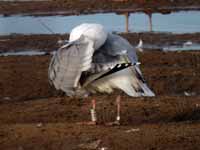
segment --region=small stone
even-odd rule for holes
[[[12,98],[8,97],[5,97],[2,99],[6,100],[10,100]]]
[[[124,131],[127,133],[136,132],[140,131],[140,129],[138,128],[134,129],[132,129]]]
[[[103,147],[99,148],[99,150],[108,150],[108,148],[106,147]]]
[[[79,148],[86,149],[90,149],[91,150],[99,148],[98,147],[101,142],[101,140],[97,140],[89,143],[85,143],[78,145]]]
[[[194,92],[189,92],[185,91],[184,94],[186,96],[195,96],[197,94]]]
[[[184,94],[186,96],[190,96],[190,93],[189,93],[185,91]]]
[[[18,150],[24,150],[24,149],[21,145],[20,147],[19,145]]]
[[[38,123],[36,126],[39,128],[43,126],[43,124],[42,123]]]

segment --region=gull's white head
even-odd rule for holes
[[[82,24],[72,29],[71,34],[70,32],[69,42],[71,42],[77,40],[82,36],[80,35],[83,35],[89,38],[94,41],[94,49],[97,49],[101,47],[105,42],[107,38],[107,34],[108,34],[102,25],[98,24],[93,24],[85,23],[83,24]]]

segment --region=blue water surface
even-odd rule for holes
[[[90,23],[99,23],[105,26],[106,29],[111,32],[113,31],[118,32],[125,32],[126,21],[126,17],[124,15],[120,15],[113,13],[108,13],[104,14],[96,14],[73,16],[44,16],[40,17],[28,16],[20,16],[20,15],[5,17],[0,15],[0,35],[6,35],[14,33],[25,34],[43,34],[62,33],[69,33],[73,27],[85,22]],[[179,11],[181,12],[176,12],[169,14],[162,14],[156,13],[152,14],[152,30],[156,32],[162,32],[185,33],[191,33],[200,32],[200,11]],[[133,13],[129,15],[129,31],[134,32],[146,32],[150,30],[149,27],[150,22],[148,17],[149,16],[143,13]]]

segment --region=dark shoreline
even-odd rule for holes
[[[114,12],[118,13],[137,12],[143,12],[148,14],[153,13],[164,13],[162,14],[169,13],[175,11],[179,11],[200,10],[200,1],[198,0],[185,0],[179,1],[175,0],[174,2],[167,0],[162,0],[158,2],[156,1],[141,2],[141,0],[130,0],[126,2],[115,2],[107,0],[100,1],[96,0],[88,1],[90,0],[81,1],[83,0],[58,0],[56,1],[44,1],[36,2],[38,1],[20,2],[0,2],[0,14],[7,16],[16,14],[29,15],[37,16],[44,15],[42,16],[49,15],[76,15],[92,13],[103,13]]]
[[[33,34],[29,35],[17,34],[14,34],[10,35],[0,36],[0,52],[13,52],[21,50],[32,50],[34,49],[41,50],[49,52],[54,50],[58,48],[59,47],[58,40],[62,39],[63,40],[67,40],[69,35],[67,34]],[[149,32],[145,32],[143,33],[120,33],[120,36],[121,35],[127,39],[131,44],[136,45],[138,44],[140,38],[141,39],[142,39],[144,43],[149,44],[161,45],[165,44],[165,45],[169,44],[173,45],[175,43],[183,43],[189,41],[191,41],[195,43],[200,43],[200,33],[175,34],[169,33],[161,33]]]

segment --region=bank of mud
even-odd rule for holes
[[[0,148],[4,150],[17,150],[21,149],[38,150],[53,150],[57,149],[64,150],[76,150],[95,149],[106,148],[112,150],[116,150],[135,149],[139,150],[152,149],[174,149],[191,150],[198,149],[200,140],[200,114],[200,108],[199,97],[167,96],[158,96],[151,98],[131,98],[127,96],[122,96],[121,107],[121,126],[107,126],[106,123],[114,121],[116,116],[116,108],[115,99],[118,94],[113,95],[96,95],[83,100],[81,99],[62,97],[40,98],[32,100],[22,101],[0,101],[0,122]],[[98,125],[82,125],[83,122],[90,121],[90,117],[91,99],[95,98],[97,102],[97,107]]]
[[[175,150],[179,149],[184,150],[190,150],[199,149],[200,135],[200,51],[170,52],[163,52],[158,49],[145,49],[143,53],[138,52],[142,72],[146,80],[148,85],[155,93],[156,97],[147,97],[133,98],[126,95],[120,91],[115,91],[112,95],[102,94],[98,94],[92,95],[87,98],[71,98],[67,97],[61,92],[56,91],[48,82],[48,68],[49,62],[52,56],[50,52],[55,51],[60,46],[57,41],[68,39],[68,34],[58,35],[21,35],[14,34],[6,36],[0,36],[0,53],[6,52],[37,51],[44,51],[47,55],[37,56],[12,56],[0,57],[0,149],[5,150],[73,150],[95,149],[120,150],[131,149],[144,150],[148,149],[151,150],[166,149]],[[95,0],[54,0],[43,2],[0,2],[0,13],[6,16],[15,14],[32,15],[53,15],[58,14],[67,15],[87,13],[117,12],[119,13],[141,11],[147,13],[159,12],[164,13],[181,10],[198,10],[200,7],[200,0],[160,0],[162,1],[129,0],[125,2],[116,2],[105,0],[101,1]],[[165,45],[182,44],[186,42],[200,43],[200,33],[190,34],[150,33],[120,33],[134,45],[137,45],[141,38],[145,44],[160,45]],[[94,126],[81,125],[81,123],[90,120],[91,99],[96,99],[97,107],[98,125]],[[116,119],[116,97],[121,94],[121,126],[108,126],[105,124]]]
[[[12,56],[0,57],[0,118],[0,149],[7,150],[21,150],[25,149],[34,150],[53,150],[57,149],[64,150],[107,149],[112,150],[138,149],[139,150],[154,149],[191,150],[198,149],[200,141],[200,85],[200,51],[172,52],[165,52],[149,50],[142,53],[138,53],[142,72],[150,88],[156,93],[156,97],[147,97],[133,98],[126,95],[120,91],[115,91],[112,95],[102,94],[98,94],[92,95],[87,98],[70,98],[63,95],[63,93],[58,92],[49,84],[47,75],[49,62],[53,55],[31,56]],[[97,126],[82,125],[82,123],[90,120],[91,99],[96,99],[98,122]],[[114,121],[116,117],[116,96],[121,95],[121,126],[107,126],[106,123]],[[52,51],[47,48],[46,51]],[[24,45],[22,43],[19,47]]]
[[[184,95],[184,92],[194,93],[193,94],[198,96],[200,89],[199,85],[200,81],[199,77],[200,75],[200,52],[196,51],[192,52],[164,52],[155,51],[149,52],[139,53],[139,59],[142,64],[141,68],[145,78],[149,86],[155,91],[156,95]],[[1,89],[0,98],[10,97],[12,99],[24,100],[45,97],[49,97],[59,95],[59,93],[55,91],[55,89],[51,87],[48,81],[48,67],[51,55],[46,55],[42,56],[15,56],[1,57],[0,62],[0,69],[1,73],[0,84],[0,91]]]
[[[28,35],[18,34],[14,34],[2,36],[0,36],[0,52],[8,52],[27,51],[33,50],[44,51],[49,52],[57,50],[59,47],[59,41],[62,40],[68,40],[69,35],[67,33],[65,34],[34,34]],[[138,44],[140,39],[142,39],[143,43],[143,44],[158,45],[163,46],[169,45],[182,44],[186,42],[190,41],[194,43],[200,43],[200,34],[198,33],[191,34],[189,33],[182,34],[162,33],[157,33],[153,32],[151,33],[146,32],[142,33],[121,33],[119,34],[126,38],[129,42],[135,46]]]
[[[117,12],[121,13],[128,12],[142,12],[151,13],[155,12],[166,13],[170,13],[171,11],[184,10],[199,10],[200,6],[200,1],[198,0],[163,0],[159,1],[149,0],[131,0],[123,1],[101,0],[102,1],[95,0],[89,1],[91,0],[72,0],[74,1],[68,0],[53,0],[51,1],[44,1],[14,2],[0,2],[0,13],[6,15],[4,16],[15,14],[20,14],[45,15],[61,14],[66,15],[76,15],[85,13],[92,13],[113,12]]]

